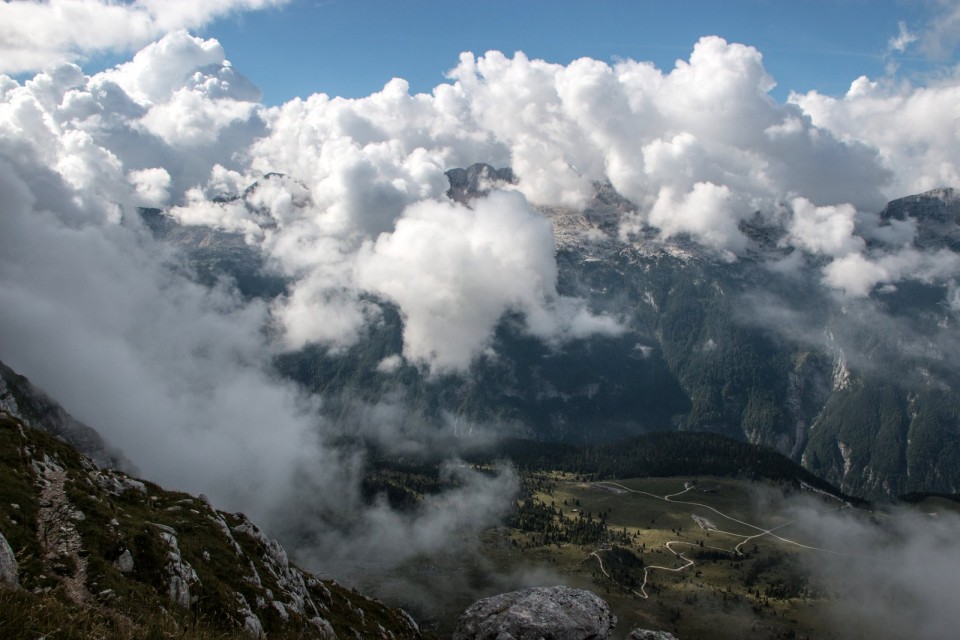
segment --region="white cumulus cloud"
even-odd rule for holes
[[[286,4],[289,0],[206,0],[202,2],[191,0],[137,0],[121,3],[110,0],[14,0],[0,4],[0,73],[21,73],[83,58],[93,53],[108,51],[129,51],[171,31],[200,27],[214,19],[236,12],[253,10]]]
[[[821,253],[831,256],[842,256],[861,250],[864,245],[864,240],[855,234],[856,210],[850,204],[817,207],[804,198],[795,198],[792,203],[793,216],[789,229],[790,234],[788,242],[813,253]]]
[[[956,78],[920,87],[889,80],[874,81],[864,76],[854,80],[845,96],[837,98],[814,92],[791,95],[790,102],[800,107],[815,125],[829,131],[848,145],[862,144],[874,149],[892,179],[885,192],[889,197],[898,197],[939,187],[960,185],[960,83]]]
[[[363,288],[379,294],[397,303],[404,317],[404,356],[410,360],[428,363],[433,372],[464,370],[492,339],[495,326],[505,313],[516,310],[530,318],[530,331],[547,340],[559,340],[569,333],[616,333],[621,329],[611,320],[593,319],[581,309],[567,309],[556,291],[557,274],[552,230],[549,222],[531,209],[522,194],[496,191],[470,208],[454,203],[426,201],[408,208],[392,233],[386,233],[364,248],[358,261],[357,284]]]

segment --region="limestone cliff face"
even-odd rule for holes
[[[919,249],[937,249],[946,248],[956,251],[960,250],[960,192],[951,188],[940,188],[923,193],[908,196],[891,201],[880,214],[881,218],[886,221],[894,220],[901,221],[912,219],[917,226],[917,234],[913,244]]]

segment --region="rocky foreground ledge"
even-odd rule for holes
[[[607,640],[618,622],[607,603],[592,592],[561,586],[528,589],[506,593],[480,600],[472,605],[461,615],[452,640]],[[676,640],[670,633],[637,629],[628,636],[628,640]]]
[[[285,550],[244,515],[216,510],[205,498],[172,491],[98,465],[65,442],[32,427],[10,412],[11,403],[0,409],[0,637],[4,640],[34,640],[39,637],[126,640],[133,638],[176,638],[184,640],[279,638],[415,640],[423,637],[416,623],[402,610],[394,609],[332,581],[319,579],[289,561]]]

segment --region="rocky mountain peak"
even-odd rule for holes
[[[511,168],[503,168],[497,169],[486,163],[477,163],[465,168],[455,168],[446,172],[450,187],[447,193],[448,197],[459,202],[465,202],[473,198],[485,196],[494,187],[500,184],[515,184],[516,179]]]
[[[889,202],[880,214],[881,220],[888,222],[892,220],[903,221],[913,219],[917,225],[917,233],[914,243],[918,248],[925,249],[949,248],[954,251],[960,251],[960,196],[960,192],[952,188],[938,188],[919,194],[903,197]]]

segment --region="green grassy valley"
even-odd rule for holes
[[[774,529],[784,536],[789,529],[773,503],[766,512],[756,503],[760,494],[780,496],[784,486],[718,478],[689,477],[629,479],[615,482],[584,482],[572,474],[548,473],[528,477],[531,492],[518,509],[521,513],[539,510],[548,516],[519,521],[522,526],[508,530],[510,551],[500,550],[506,559],[514,555],[548,565],[571,581],[589,587],[609,601],[626,629],[642,626],[669,630],[680,638],[801,637],[837,637],[813,615],[827,597],[827,585],[817,585],[804,567],[804,554],[817,552],[770,536],[765,530]],[[593,540],[573,540],[565,532],[583,522],[600,524],[603,530]],[[836,508],[844,504],[825,499],[823,508]]]
[[[502,443],[497,453],[510,458],[521,472],[521,492],[503,526],[487,530],[474,553],[452,558],[441,553],[412,562],[390,577],[368,575],[364,584],[371,589],[378,581],[426,589],[432,584],[457,584],[418,613],[439,637],[448,636],[459,612],[477,597],[525,585],[564,584],[593,591],[608,601],[621,622],[614,637],[622,637],[636,627],[667,630],[680,638],[804,638],[893,637],[864,617],[855,594],[863,591],[863,565],[877,565],[894,574],[904,569],[895,553],[907,526],[917,531],[954,521],[949,518],[960,514],[960,503],[950,496],[918,495],[909,497],[910,504],[872,503],[849,498],[774,451],[710,434],[656,434],[600,447],[577,447],[520,441]],[[440,491],[442,482],[423,464],[378,459],[371,475],[386,496],[424,495],[412,490]],[[498,456],[475,454],[467,457],[482,471]],[[418,605],[400,596],[399,602],[416,610]]]

